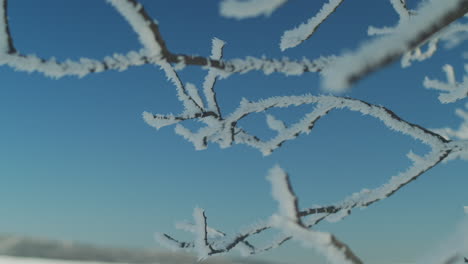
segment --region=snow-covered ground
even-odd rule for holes
[[[129,264],[192,264],[197,262],[197,257],[188,253],[180,252],[174,252],[151,249],[133,249],[109,248],[76,242],[26,237],[11,235],[4,235],[0,234],[0,264],[102,264],[108,264],[112,263]],[[270,264],[272,262],[250,257],[246,258],[213,257],[203,261],[203,264]]]
[[[107,262],[88,262],[78,261],[58,260],[45,259],[35,258],[16,257],[6,256],[0,256],[0,263],[3,264],[105,264]]]

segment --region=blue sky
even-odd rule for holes
[[[54,80],[35,73],[16,72],[4,66],[0,68],[2,87],[0,91],[0,178],[3,183],[0,188],[0,232],[87,242],[125,247],[157,247],[152,237],[155,231],[185,236],[173,228],[174,221],[191,219],[194,206],[205,207],[210,225],[232,233],[272,214],[277,208],[270,195],[270,186],[265,179],[268,169],[279,163],[290,174],[302,207],[335,202],[356,191],[377,186],[411,164],[405,155],[410,149],[422,155],[428,148],[406,136],[390,131],[377,120],[347,111],[334,112],[319,122],[311,134],[286,143],[270,156],[264,157],[256,150],[242,145],[220,150],[216,144],[198,152],[169,127],[157,131],[142,120],[142,111],[165,114],[182,111],[173,87],[157,67],[147,65],[122,72],[111,71],[79,78],[70,77]],[[170,51],[209,56],[211,39],[217,37],[226,41],[225,58],[252,56],[307,58],[336,54],[355,48],[366,39],[367,25],[382,26],[395,24],[398,18],[388,1],[348,1],[303,45],[282,53],[279,48],[279,39],[283,31],[301,23],[320,9],[323,1],[292,1],[270,16],[239,21],[218,16],[218,1],[193,1],[181,0],[159,1],[141,0],[149,14],[157,20]],[[459,160],[437,166],[392,197],[365,210],[358,210],[340,223],[320,225],[319,229],[334,232],[367,262],[395,263],[413,260],[438,244],[438,240],[452,232],[463,215],[462,206],[468,203],[466,192],[468,163]],[[23,53],[60,59],[87,57],[98,59],[108,55],[141,49],[137,37],[122,17],[103,0],[16,0],[9,3],[11,29],[17,49]],[[403,70],[397,63],[365,79],[345,95],[386,106],[407,120],[429,128],[448,126],[456,128],[460,122],[453,112],[467,101],[444,105],[437,101],[437,92],[422,88],[424,75],[442,78],[441,66],[449,62],[461,70],[463,45],[449,50],[441,49],[432,59]],[[216,86],[222,111],[231,112],[243,97],[254,100],[275,95],[320,94],[319,77],[314,73],[292,78],[277,74],[247,73],[219,81]],[[317,256],[293,242],[262,257],[296,264]],[[246,129],[265,137],[273,135],[267,129],[264,114],[258,114],[243,122]],[[188,67],[180,73],[184,81],[201,85],[205,72],[197,67]],[[300,119],[310,106],[273,113],[289,122]],[[418,1],[408,1],[411,8]]]

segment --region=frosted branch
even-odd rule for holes
[[[208,235],[206,217],[204,210],[200,208],[195,208],[194,211],[193,215],[195,222],[195,234],[196,238],[195,240],[194,247],[197,252],[199,259],[200,260],[205,259],[209,254],[212,250],[208,240]]]
[[[307,22],[302,24],[295,28],[284,32],[281,38],[280,45],[280,49],[283,51],[289,48],[292,48],[297,46],[306,40],[310,38],[320,25],[342,4],[344,0],[329,0],[329,2],[323,5],[321,9],[314,17],[310,18]]]
[[[407,67],[411,65],[412,61],[417,61],[421,62],[433,56],[437,50],[440,42],[444,42],[446,47],[450,48],[455,46],[465,40],[468,32],[468,24],[454,23],[448,26],[442,30],[438,33],[429,38],[427,42],[404,54],[401,61],[401,65],[404,67]],[[423,46],[426,46],[425,51],[422,52]],[[459,36],[461,35],[465,36],[465,38]]]
[[[159,65],[163,62],[178,65],[192,65],[212,68],[220,70],[225,74],[234,73],[244,73],[252,71],[260,71],[266,74],[276,72],[288,75],[300,75],[306,72],[320,72],[334,58],[319,58],[315,60],[304,59],[300,60],[259,58],[251,57],[233,59],[224,61],[219,59],[175,53],[171,52],[166,45],[158,25],[147,13],[142,5],[135,0],[106,0],[125,18],[137,35],[144,49],[140,51],[130,51],[126,54],[116,54],[108,56],[101,60],[82,58],[75,60],[68,59],[60,63],[54,58],[46,59],[33,55],[24,55],[17,51],[13,44],[13,38],[10,32],[7,16],[7,6],[8,0],[0,0],[0,65],[6,65],[18,71],[37,72],[53,78],[61,78],[65,76],[74,76],[83,77],[89,74],[113,70],[124,71],[130,67],[151,64]]]
[[[271,169],[267,177],[267,179],[270,183],[272,187],[272,196],[278,204],[278,215],[296,223],[303,225],[299,217],[298,200],[294,192],[290,182],[288,174],[282,169],[278,166]]]
[[[0,53],[5,54],[9,54],[14,53],[16,52],[10,32],[9,26],[8,15],[7,0],[0,0],[0,6],[2,7],[0,11],[0,21],[3,23],[0,27]]]
[[[310,239],[318,243],[323,246],[324,243],[321,244],[308,236],[314,236],[318,233],[301,234],[303,230],[308,230],[323,220],[334,222],[338,221],[349,215],[353,209],[367,207],[375,203],[383,200],[395,194],[402,188],[435,166],[446,160],[453,159],[449,156],[458,156],[462,153],[468,153],[468,141],[455,141],[453,142],[447,142],[440,148],[435,148],[429,153],[422,157],[417,157],[413,154],[409,156],[413,163],[407,170],[397,175],[390,178],[387,182],[380,186],[373,189],[364,189],[361,191],[353,194],[340,201],[329,206],[319,207],[313,207],[303,210],[299,210],[297,206],[297,199],[290,186],[287,174],[278,167],[272,169],[268,178],[272,185],[274,198],[281,201],[279,207],[280,216],[276,215],[274,221],[266,221],[238,234],[233,237],[227,235],[223,237],[215,243],[210,244],[212,251],[208,255],[214,255],[227,252],[242,244],[243,251],[247,251],[248,254],[255,254],[270,250],[279,246],[295,237],[308,241]],[[287,230],[286,236],[279,238],[269,245],[259,248],[246,241],[250,237],[259,234],[266,230],[280,226]],[[351,256],[352,251],[343,243],[330,234],[324,233],[318,236],[329,242],[324,245],[332,245],[336,248],[341,248],[340,252],[344,251],[348,259],[354,259]],[[176,241],[185,248],[193,248],[194,242],[180,242],[167,235],[172,241]],[[301,218],[315,214],[317,217],[304,222]],[[303,235],[307,237],[300,237]]]
[[[286,3],[289,0],[249,0],[245,1],[239,0],[225,0],[220,3],[220,14],[225,17],[238,19],[242,19],[256,17],[262,15],[269,16],[277,9]]]
[[[183,103],[184,109],[184,113],[190,115],[194,115],[203,111],[203,105],[200,105],[196,102],[202,103],[197,91],[193,91],[197,88],[188,86],[191,88],[191,96],[189,94],[185,86],[180,79],[177,73],[170,63],[164,61],[160,61],[159,64],[165,73],[168,79],[175,85],[178,99]],[[195,99],[191,97],[195,95]]]
[[[189,232],[194,234],[197,232],[196,225],[191,223],[185,222],[179,222],[175,224],[176,229],[177,229]],[[208,226],[206,226],[206,230],[207,232],[208,238],[213,238],[222,237],[226,236],[226,234],[220,231]]]
[[[406,0],[390,0],[390,4],[391,3],[393,8],[399,16],[399,20],[397,26],[393,27],[388,27],[378,28],[371,26],[368,27],[368,35],[379,35],[390,34],[394,32],[397,27],[401,27],[402,25],[403,24],[408,23],[413,12],[408,9],[406,4]]]
[[[409,51],[419,46],[424,43],[432,36],[457,19],[464,16],[468,11],[468,0],[431,0],[417,11],[417,15],[413,16],[411,23],[404,24],[396,29],[394,34],[377,39],[369,43],[363,45],[356,51],[345,55],[338,59],[330,66],[328,71],[324,71],[323,87],[333,91],[342,91],[348,88],[352,84],[363,78],[369,74],[393,62]]]
[[[330,96],[317,96],[306,95],[302,96],[290,96],[274,97],[255,102],[250,102],[246,100],[241,101],[237,109],[224,118],[213,112],[205,112],[176,115],[156,115],[146,112],[144,114],[144,120],[150,125],[158,129],[164,126],[192,119],[198,119],[206,124],[194,133],[178,124],[176,132],[192,143],[198,149],[205,149],[208,143],[217,143],[220,147],[225,148],[235,144],[245,144],[259,150],[265,155],[269,155],[276,149],[282,146],[284,142],[295,139],[301,134],[307,134],[311,132],[317,121],[333,110],[346,109],[374,117],[382,121],[388,128],[410,136],[424,143],[434,147],[440,147],[448,141],[443,137],[417,125],[407,122],[385,107],[370,104],[365,102],[350,98]],[[276,136],[266,141],[248,133],[245,129],[238,126],[238,122],[252,114],[262,112],[274,108],[283,108],[301,105],[314,105],[315,107],[298,122],[287,127],[280,121],[267,116],[267,124],[277,132]]]
[[[278,213],[272,216],[270,221],[272,226],[280,230],[294,239],[302,242],[306,245],[316,249],[328,259],[332,263],[350,263],[357,264],[362,262],[352,251],[348,246],[339,240],[333,235],[329,233],[316,231],[307,228],[302,222],[299,216],[298,203],[298,199],[294,193],[287,173],[277,166],[272,169],[267,177],[272,186],[272,196],[278,203]]]
[[[456,113],[462,120],[462,121],[458,129],[453,129],[448,127],[436,129],[431,129],[435,132],[443,136],[448,139],[451,139],[468,140],[468,111],[465,111],[462,109],[456,109]],[[468,110],[468,102],[464,107]]]
[[[207,104],[207,110],[215,113],[219,116],[221,115],[221,111],[217,102],[216,94],[214,90],[214,87],[219,74],[216,70],[210,69],[207,74],[204,80],[203,87],[204,94],[206,98]],[[215,38],[212,41],[212,53],[210,58],[213,59],[220,60],[223,55],[223,49],[225,44],[226,43],[219,39]]]
[[[137,34],[141,43],[145,48],[149,56],[154,56],[161,55],[166,56],[168,52],[166,45],[160,33],[159,28],[156,22],[149,17],[142,5],[135,0],[107,0],[107,2],[114,6],[119,13],[125,18],[132,28]]]
[[[437,80],[431,79],[426,76],[423,83],[425,88],[438,90],[442,92],[441,93],[438,100],[442,103],[451,103],[464,98],[468,97],[468,64],[465,64],[465,74],[462,82],[457,82],[454,70],[452,66],[447,64],[443,67],[443,71],[445,72],[447,80],[448,81],[444,82]]]

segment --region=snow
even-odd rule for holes
[[[81,261],[59,260],[35,258],[15,257],[7,256],[0,256],[0,263],[3,264],[109,264],[111,263],[103,262],[99,262]],[[123,264],[127,264],[125,263],[120,263]]]
[[[269,16],[277,9],[287,2],[289,0],[227,0],[223,0],[220,5],[220,14],[225,17],[240,19],[250,18],[262,15]]]
[[[316,15],[308,20],[308,21],[293,29],[285,31],[281,37],[280,48],[283,51],[289,48],[292,48],[297,46],[310,37],[320,25],[322,23],[327,19],[344,0],[331,0],[327,3],[326,3]]]

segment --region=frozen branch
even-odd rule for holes
[[[451,103],[464,98],[468,97],[468,64],[465,64],[465,69],[466,73],[463,77],[463,82],[460,83],[456,81],[455,73],[453,67],[447,64],[443,67],[443,71],[445,72],[447,80],[446,82],[443,82],[436,80],[431,79],[426,76],[424,80],[424,87],[429,89],[433,89],[441,91],[439,98],[440,103]]]
[[[141,44],[144,46],[149,56],[156,56],[160,55],[165,58],[169,53],[167,49],[166,45],[160,33],[158,24],[153,20],[149,16],[146,12],[142,5],[135,0],[107,0],[107,2],[114,6],[119,13],[124,17],[131,26],[138,36]]]
[[[411,65],[412,61],[417,61],[421,62],[433,56],[437,50],[440,42],[444,42],[446,47],[453,47],[457,45],[465,39],[459,36],[461,35],[466,36],[468,32],[468,24],[456,23],[452,23],[444,29],[430,37],[427,41],[414,49],[405,53],[401,60],[401,64],[403,67],[407,67]],[[423,46],[426,46],[425,51],[422,51]]]
[[[299,210],[296,204],[297,199],[292,191],[290,184],[276,184],[277,181],[287,182],[287,174],[279,168],[274,168],[270,173],[269,179],[273,186],[273,198],[281,200],[279,212],[283,217],[275,218],[276,223],[268,221],[256,225],[252,228],[238,234],[233,237],[227,235],[211,245],[213,249],[209,255],[214,255],[224,253],[229,251],[243,243],[250,246],[242,249],[247,250],[249,254],[257,254],[275,248],[292,239],[296,235],[300,234],[296,232],[308,230],[323,220],[334,222],[338,221],[349,215],[353,209],[367,207],[375,203],[383,200],[395,194],[402,188],[435,166],[446,160],[452,159],[451,155],[456,156],[468,152],[468,141],[456,141],[454,142],[446,142],[441,149],[434,149],[428,154],[423,157],[415,156],[415,154],[408,155],[413,162],[412,166],[405,171],[395,176],[391,177],[389,181],[379,187],[372,189],[364,189],[330,206],[318,207],[314,207],[307,209]],[[246,241],[250,237],[259,234],[278,225],[287,225],[285,228],[291,232],[284,237],[278,239],[269,245],[259,248]],[[327,241],[332,241],[335,246],[347,252],[346,245],[341,242],[331,235],[326,239],[327,235],[321,235]],[[193,248],[193,242],[180,242],[172,238],[171,241],[175,241],[186,248]],[[317,217],[305,222],[301,218],[315,214]],[[308,234],[304,239],[308,240],[314,234]],[[270,176],[273,174],[277,175],[274,177]]]
[[[329,2],[323,5],[321,9],[314,17],[310,18],[307,22],[302,24],[295,28],[284,32],[281,38],[280,45],[280,49],[283,51],[289,48],[292,48],[298,46],[306,40],[310,38],[320,25],[342,4],[344,0],[329,0]]]
[[[302,242],[306,245],[316,249],[328,259],[332,263],[340,264],[345,263],[360,264],[362,262],[352,251],[348,246],[339,240],[333,235],[329,233],[316,231],[307,228],[302,222],[299,216],[298,204],[298,200],[292,189],[287,173],[279,167],[274,167],[270,172],[267,178],[270,182],[272,186],[272,192],[273,198],[277,201],[279,206],[278,210],[278,214],[274,214],[271,218],[271,224],[294,239]]]
[[[207,104],[207,111],[214,112],[217,116],[221,117],[221,112],[219,107],[214,89],[215,84],[219,74],[215,69],[210,69],[207,74],[204,80],[203,87],[203,91],[205,95]],[[223,54],[223,49],[225,44],[221,39],[214,38],[212,41],[212,46],[211,59],[221,60]]]
[[[448,139],[451,139],[468,140],[468,112],[461,109],[456,109],[456,113],[462,120],[462,122],[457,130],[448,127],[436,129],[431,130],[443,136]],[[468,110],[468,103],[466,103],[464,107]]]
[[[206,217],[204,210],[199,208],[195,208],[194,211],[193,215],[195,222],[195,234],[196,238],[194,244],[195,249],[197,252],[200,261],[201,260],[206,259],[212,250],[208,240],[208,235]]]
[[[255,102],[250,102],[246,100],[241,101],[238,108],[224,119],[215,113],[210,111],[187,114],[173,115],[155,115],[147,112],[143,113],[144,120],[150,125],[158,129],[165,126],[179,123],[186,120],[197,119],[204,122],[206,126],[195,132],[190,131],[179,124],[176,128],[176,132],[194,144],[197,149],[205,149],[208,143],[216,143],[225,148],[235,144],[245,144],[260,150],[264,155],[268,155],[281,146],[284,142],[295,139],[301,134],[309,134],[318,120],[327,115],[330,111],[343,108],[371,116],[380,120],[390,129],[403,133],[434,147],[439,147],[447,142],[443,137],[417,125],[405,121],[385,107],[374,105],[365,102],[350,98],[330,96],[316,96],[307,95],[303,96],[290,96],[274,97]],[[277,132],[277,135],[268,141],[264,141],[257,137],[250,134],[238,125],[239,121],[254,113],[262,112],[272,108],[283,108],[310,104],[315,106],[311,112],[307,114],[297,123],[286,127],[276,119],[276,124],[271,116],[266,118],[268,125]]]
[[[197,232],[196,225],[191,223],[185,222],[179,222],[175,224],[176,229],[177,229],[193,233],[195,234]],[[213,238],[222,237],[226,236],[226,234],[220,231],[215,229],[208,226],[206,226],[206,229],[208,238]]]
[[[2,24],[0,27],[0,53],[5,54],[3,53],[9,54],[17,52],[14,46],[9,27],[8,19],[8,15],[7,0],[0,0],[0,5],[2,8],[0,11],[0,22],[1,20]]]
[[[33,55],[24,55],[17,51],[13,44],[13,38],[10,32],[7,14],[7,6],[8,0],[1,0],[0,21],[0,65],[6,65],[18,71],[37,72],[53,78],[61,78],[65,76],[74,76],[83,77],[89,74],[112,70],[124,71],[130,67],[151,64],[159,65],[163,62],[178,65],[193,65],[218,69],[226,73],[245,73],[251,71],[261,71],[266,74],[276,72],[288,75],[300,75],[306,72],[320,72],[334,58],[319,58],[315,60],[302,59],[304,60],[275,59],[248,57],[224,61],[219,59],[175,53],[171,52],[166,45],[158,25],[147,13],[141,4],[134,0],[107,0],[126,20],[137,34],[144,49],[140,51],[131,51],[126,54],[115,54],[111,56],[106,56],[102,61],[88,58],[82,58],[78,60],[67,60],[59,63],[55,58],[46,59]]]
[[[41,73],[47,76],[57,78],[70,75],[82,77],[92,73],[113,70],[123,71],[130,67],[148,64],[159,66],[174,86],[183,110],[180,114],[154,114],[144,111],[143,116],[146,123],[157,129],[175,124],[175,132],[193,144],[196,149],[203,149],[213,142],[223,148],[238,144],[244,144],[257,149],[264,155],[268,155],[288,141],[311,132],[319,120],[335,110],[345,109],[378,119],[388,128],[409,136],[430,146],[431,151],[422,157],[410,152],[411,166],[377,187],[356,192],[333,204],[300,209],[288,175],[279,167],[272,168],[268,177],[272,187],[273,198],[279,203],[278,212],[267,220],[232,236],[208,226],[204,210],[196,207],[193,213],[194,223],[179,223],[175,227],[192,233],[196,238],[189,242],[180,241],[166,234],[156,234],[155,238],[161,244],[172,249],[188,249],[197,251],[200,260],[210,256],[228,252],[239,247],[245,254],[254,254],[270,250],[292,239],[298,240],[317,249],[333,263],[363,263],[349,247],[332,234],[310,229],[322,221],[336,222],[349,215],[354,209],[367,207],[391,196],[432,168],[443,162],[457,158],[468,159],[468,113],[458,108],[456,113],[464,120],[458,130],[447,128],[432,131],[403,119],[385,107],[346,97],[305,95],[301,96],[282,96],[267,98],[254,102],[243,99],[232,113],[223,113],[214,87],[218,79],[233,73],[245,73],[251,71],[260,71],[266,74],[277,72],[287,75],[300,75],[306,72],[324,72],[324,88],[340,91],[364,77],[401,57],[403,65],[409,65],[412,60],[423,60],[432,57],[440,40],[458,44],[457,34],[468,32],[468,25],[451,23],[467,14],[468,0],[428,0],[424,6],[415,12],[408,9],[405,0],[390,0],[400,18],[397,27],[380,29],[370,28],[369,34],[389,34],[363,46],[358,51],[339,57],[321,57],[315,60],[296,60],[247,57],[243,59],[222,60],[224,42],[216,38],[212,40],[211,56],[207,57],[173,53],[167,46],[157,23],[137,0],[107,0],[126,20],[136,34],[142,46],[142,50],[108,56],[101,60],[82,58],[76,61],[68,60],[59,63],[53,58],[46,60],[33,55],[25,55],[16,50],[9,26],[7,0],[0,0],[0,65],[6,65],[16,70]],[[310,111],[294,124],[287,124],[270,114],[266,114],[266,124],[276,135],[265,141],[238,125],[242,120],[253,114],[265,112],[271,109],[292,107],[310,104]],[[296,28],[283,33],[280,45],[281,50],[295,47],[311,37],[320,25],[342,4],[344,0],[329,0],[315,16]],[[224,0],[221,4],[221,14],[239,19],[271,14],[288,0]],[[448,81],[443,82],[426,78],[424,86],[444,92],[440,97],[441,103],[451,102],[468,97],[468,76],[463,76],[463,82],[457,82],[453,67],[447,64],[444,68]],[[208,71],[200,90],[193,84],[182,81],[177,71],[187,65],[201,66]],[[262,247],[252,244],[248,239],[272,228],[277,228],[283,233],[280,238]],[[200,120],[201,126],[196,132],[188,129],[182,125],[187,120]],[[451,263],[457,258],[451,255],[444,263]],[[420,48],[427,44],[428,48],[424,53]]]
[[[289,0],[249,0],[245,1],[239,0],[225,0],[220,3],[220,14],[225,17],[238,19],[242,19],[256,17],[262,15],[269,16],[277,9],[286,3]]]
[[[393,8],[399,16],[399,20],[397,26],[393,27],[388,27],[378,28],[371,26],[368,27],[368,35],[379,35],[390,34],[394,32],[396,28],[401,27],[403,23],[404,24],[409,22],[410,18],[410,17],[414,12],[408,9],[406,4],[406,0],[390,0],[390,4],[391,3]]]
[[[345,55],[338,59],[329,67],[330,71],[324,71],[323,87],[333,91],[342,91],[348,88],[352,84],[358,81],[373,72],[393,62],[409,51],[419,46],[424,43],[432,36],[457,19],[464,16],[468,11],[468,0],[431,0],[418,10],[410,23],[401,25],[396,29],[394,34],[377,39],[369,43],[363,45],[356,51]]]

